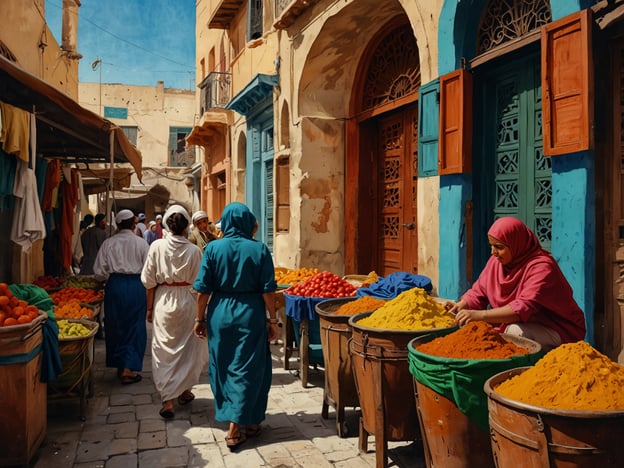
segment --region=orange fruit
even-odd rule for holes
[[[21,315],[17,320],[18,324],[22,324],[29,323],[33,320],[27,315]]]
[[[17,306],[13,308],[11,315],[16,318],[24,314],[24,308],[21,306]]]
[[[8,326],[17,325],[18,323],[16,319],[12,317],[9,317],[5,319],[3,326]]]
[[[4,305],[8,305],[10,301],[9,297],[5,295],[1,295],[0,298],[0,306]]]

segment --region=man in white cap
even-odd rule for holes
[[[106,347],[106,366],[116,368],[118,376],[122,384],[129,384],[141,381],[141,375],[137,373],[141,371],[147,340],[146,321],[147,301],[145,288],[141,282],[140,275],[148,253],[149,247],[145,240],[134,234],[136,222],[133,211],[125,209],[118,212],[115,218],[118,230],[116,234],[104,241],[97,255],[93,268],[96,279],[106,282],[104,302],[105,312],[104,320]]]
[[[194,228],[190,233],[188,237],[189,241],[200,247],[203,251],[208,243],[218,238],[217,233],[206,212],[201,210],[195,212],[192,216],[192,221]]]
[[[138,222],[136,225],[135,232],[137,236],[142,237],[147,228],[146,224],[145,223],[146,217],[144,213],[140,213],[138,216]]]

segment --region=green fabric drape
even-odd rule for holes
[[[410,372],[415,379],[456,404],[459,409],[481,428],[489,432],[487,400],[487,396],[483,388],[486,380],[498,373],[514,368],[534,365],[543,355],[542,351],[535,353],[515,356],[505,359],[482,359],[484,360],[443,358],[422,353],[414,349],[414,341],[408,345],[408,356]]]

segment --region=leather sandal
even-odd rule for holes
[[[163,406],[159,412],[160,416],[165,419],[171,419],[174,417],[175,413],[173,409],[172,408],[173,404],[171,407],[168,407],[166,403],[163,402]]]
[[[239,435],[237,436],[225,437],[227,447],[231,452],[235,452],[247,439],[243,433],[239,433]],[[233,441],[233,443],[229,442]]]
[[[185,405],[189,403],[195,399],[195,395],[189,390],[185,390],[177,399],[179,404],[181,405]]]

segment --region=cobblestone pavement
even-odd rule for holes
[[[206,372],[202,374],[201,382],[193,388],[197,399],[183,407],[177,406],[175,418],[165,421],[157,414],[162,404],[151,379],[151,361],[148,344],[141,382],[122,386],[116,377],[115,369],[104,368],[104,339],[95,338],[94,383],[92,397],[88,399],[85,411],[86,421],[81,422],[79,399],[48,400],[48,424],[46,437],[30,464],[36,468],[55,468],[197,467],[341,467],[368,468],[376,465],[374,437],[368,436],[368,453],[361,454],[358,449],[358,412],[352,408],[347,409],[346,422],[349,428],[349,437],[337,437],[335,414],[330,406],[329,419],[321,418],[324,378],[323,369],[310,369],[308,388],[304,388],[293,371],[283,370],[281,346],[271,345],[274,371],[266,419],[261,434],[256,438],[247,440],[236,453],[231,453],[225,445],[226,424],[214,421],[211,392]],[[425,467],[421,442],[389,442],[388,467]],[[295,357],[290,360],[292,369],[298,366]]]

